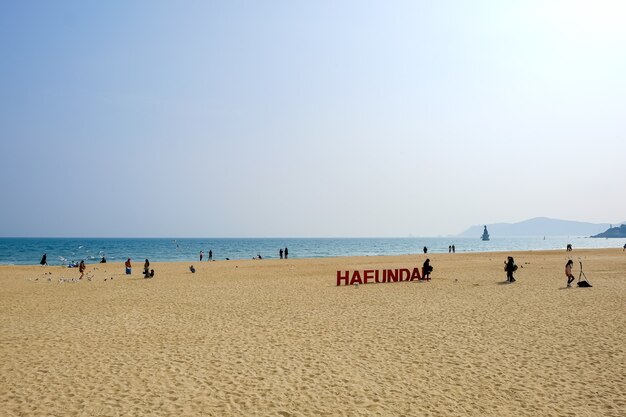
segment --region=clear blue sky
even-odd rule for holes
[[[459,233],[472,224],[522,220],[538,216],[597,222],[626,221],[626,2],[616,1],[313,1],[222,1],[5,1],[0,4],[0,236],[429,236]]]

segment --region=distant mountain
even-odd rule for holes
[[[604,232],[591,236],[593,238],[626,238],[626,222],[624,222],[618,227],[614,227],[610,228]]]
[[[610,224],[604,223],[599,224],[546,218],[544,217],[539,217],[516,223],[503,223],[487,224],[488,231],[492,238],[503,237],[526,236],[589,236],[603,232],[610,227]],[[475,237],[479,239],[483,232],[483,225],[476,225],[471,227],[459,235],[462,237]]]

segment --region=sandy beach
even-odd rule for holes
[[[514,416],[625,416],[626,408],[626,254],[620,249],[601,250],[429,255],[434,271],[431,282],[406,282],[336,287],[336,271],[421,267],[425,255],[346,258],[193,262],[198,272],[190,274],[187,263],[153,263],[155,279],[142,279],[140,260],[135,260],[132,276],[125,276],[122,262],[86,266],[91,281],[59,282],[79,277],[78,269],[32,266],[0,266],[0,414],[6,416]],[[593,288],[565,288],[564,264],[570,256],[575,262],[574,274],[578,277],[580,257]],[[520,266],[515,284],[504,284],[503,261],[511,254]]]

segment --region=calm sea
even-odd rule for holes
[[[279,248],[289,248],[289,258],[310,258],[348,256],[397,255],[423,253],[423,246],[427,247],[429,253],[448,253],[448,246],[454,244],[457,252],[478,252],[563,249],[570,242],[574,248],[622,248],[626,243],[626,239],[595,239],[579,237],[521,237],[517,238],[494,238],[487,242],[472,238],[179,238],[175,239],[169,238],[0,238],[0,264],[32,265],[37,264],[46,252],[49,265],[65,265],[72,261],[84,260],[88,263],[98,263],[103,255],[110,262],[121,262],[128,258],[139,261],[147,258],[153,261],[198,261],[200,250],[204,251],[206,258],[212,249],[214,260],[235,259],[250,259],[257,255],[267,258],[279,258]]]

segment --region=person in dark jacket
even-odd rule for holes
[[[47,263],[47,254],[44,254],[41,259],[40,264],[41,266],[45,266],[49,265]]]
[[[423,277],[421,278],[425,280],[429,280],[431,279],[430,275],[433,270],[433,268],[430,264],[430,259],[427,258],[423,264],[422,273]]]
[[[507,282],[512,283],[516,281],[517,280],[513,277],[513,273],[517,270],[517,266],[515,265],[514,258],[510,256],[509,256],[505,262],[505,265],[504,270],[506,271],[507,275]]]

